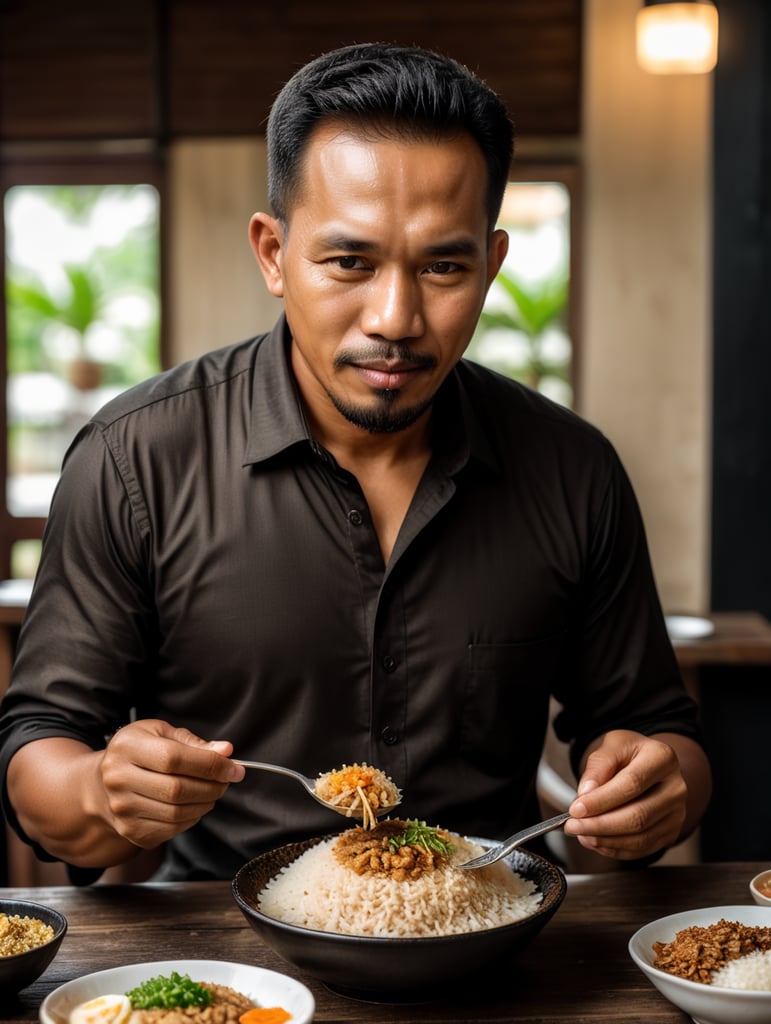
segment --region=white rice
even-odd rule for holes
[[[730,961],[712,974],[711,984],[734,989],[765,991],[771,991],[771,951],[756,950],[748,954]]]
[[[523,878],[502,861],[480,870],[461,872],[446,864],[419,878],[399,881],[384,875],[360,875],[337,860],[332,848],[337,837],[332,837],[307,850],[270,881],[262,892],[258,907],[262,913],[285,922],[313,929],[344,934],[385,937],[418,937],[448,935],[489,929],[523,919],[533,914],[543,898],[534,882]],[[461,837],[451,836],[456,849],[452,859],[460,862],[484,852],[483,848]]]

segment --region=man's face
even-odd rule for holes
[[[439,141],[407,141],[395,138],[363,137],[347,128],[328,124],[318,128],[307,146],[298,198],[291,209],[286,233],[272,218],[256,214],[252,224],[252,242],[272,293],[283,297],[293,341],[292,361],[299,387],[315,418],[328,423],[339,413],[354,426],[376,433],[399,431],[413,423],[427,410],[440,385],[466,349],[478,319],[487,290],[505,255],[507,240],[504,231],[488,236],[486,204],[487,172],[483,156],[470,135]],[[272,231],[276,241],[266,246],[264,231]],[[270,252],[268,269],[258,249]]]

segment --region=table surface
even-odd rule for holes
[[[672,639],[679,665],[684,668],[712,665],[771,665],[771,623],[763,616],[755,612],[714,612],[703,616],[713,623],[714,631],[711,635],[695,640]]]
[[[47,992],[76,976],[129,963],[175,959],[220,959],[262,966],[296,977],[310,988],[316,1000],[315,1021],[366,1024],[497,1024],[511,1021],[552,1024],[688,1024],[689,1018],[667,1002],[639,971],[628,954],[627,942],[636,929],[651,920],[689,908],[749,904],[748,879],[770,865],[759,863],[730,863],[687,866],[662,866],[589,875],[568,875],[568,890],[564,902],[533,944],[502,969],[499,989],[449,995],[443,1001],[404,1005],[361,1002],[338,995],[278,958],[248,926],[233,899],[228,882],[152,883],[118,886],[19,888],[4,890],[7,897],[32,899],[56,908],[67,916],[70,927],[57,957],[36,983],[0,1007],[0,1020],[18,1024],[38,1020],[38,1009]]]

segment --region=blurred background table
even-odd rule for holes
[[[704,861],[755,860],[765,859],[771,864],[771,817],[763,812],[763,795],[771,781],[767,749],[771,730],[771,716],[768,709],[771,696],[771,623],[756,611],[710,613],[706,616],[715,626],[713,635],[696,640],[672,640],[686,684],[700,705],[705,738],[713,769],[713,798],[699,830],[699,854]]]
[[[771,623],[757,612],[746,611],[742,612],[714,612],[703,616],[713,624],[714,632],[710,635],[696,639],[671,638],[678,661],[686,681],[698,696],[699,670],[705,666],[727,665],[736,667],[745,666],[771,666]]]

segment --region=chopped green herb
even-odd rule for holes
[[[134,1009],[168,1008],[184,1008],[194,1006],[207,1006],[212,1000],[211,992],[198,983],[193,981],[186,975],[182,976],[177,972],[173,972],[169,977],[159,976],[150,979],[126,993]]]
[[[447,857],[455,850],[455,846],[440,836],[437,828],[428,826],[425,821],[420,821],[416,819],[409,819],[407,823],[407,827],[402,835],[389,837],[389,843],[396,848],[408,845],[421,847],[428,851],[437,853]]]

